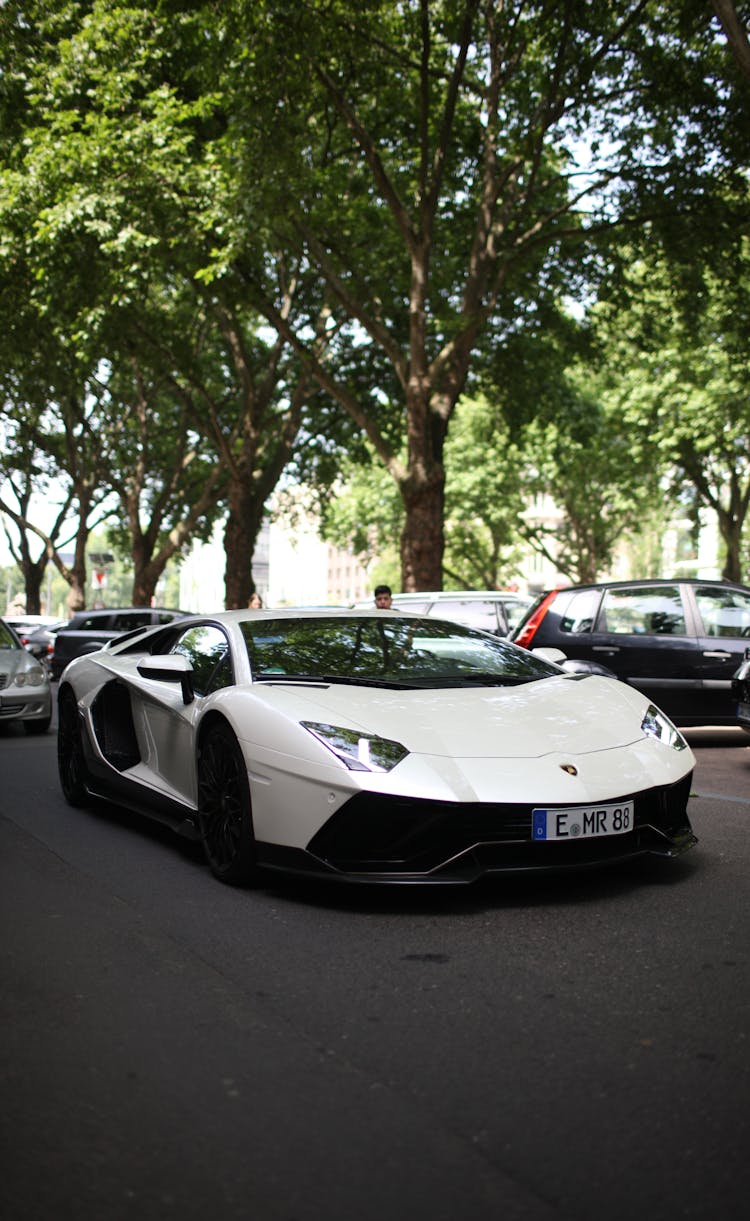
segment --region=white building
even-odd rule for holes
[[[319,538],[313,519],[300,515],[294,523],[279,521],[265,523],[261,531],[252,564],[254,582],[265,606],[274,607],[297,605],[348,605],[372,593],[368,574],[354,555],[331,546]],[[180,606],[187,611],[207,613],[224,608],[225,596],[225,555],[223,541],[224,525],[217,525],[210,543],[195,542],[180,571]]]

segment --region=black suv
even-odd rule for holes
[[[643,692],[681,726],[738,725],[737,698],[732,692],[732,677],[741,664],[750,638],[750,588],[719,581],[662,579],[594,584],[549,591],[538,598],[509,636],[515,643],[530,649],[552,647],[562,650],[568,658],[597,664]]]
[[[57,681],[69,662],[79,655],[96,651],[109,641],[125,633],[139,628],[167,623],[188,613],[184,611],[162,608],[136,607],[132,608],[112,608],[85,610],[76,613],[67,625],[57,631],[51,661],[51,677]]]

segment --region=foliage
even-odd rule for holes
[[[628,310],[599,306],[598,322],[610,365],[610,401],[631,426],[655,448],[659,465],[667,473],[673,496],[697,510],[710,509],[716,514],[725,550],[724,576],[734,580],[747,579],[750,541],[750,305],[750,242],[742,236],[734,263],[717,270],[703,266],[698,289],[686,296],[680,268],[652,251],[650,259],[632,262],[627,277],[632,302]]]
[[[584,234],[612,225],[620,205],[630,211],[666,184],[704,182],[712,153],[688,138],[690,121],[674,76],[696,36],[695,23],[678,29],[667,6],[656,6],[650,23],[642,5],[431,3],[345,5],[313,2],[302,6],[236,4],[247,51],[229,53],[236,70],[230,132],[244,171],[242,198],[268,217],[276,246],[317,271],[326,295],[330,341],[326,366],[316,362],[303,333],[315,334],[309,318],[295,325],[284,320],[255,272],[265,316],[294,342],[319,379],[356,422],[397,484],[406,511],[402,553],[405,587],[438,581],[442,562],[443,450],[448,425],[484,337],[505,338],[579,275]],[[243,236],[234,231],[216,257],[219,269],[235,257]],[[263,122],[274,103],[273,154],[263,140]],[[269,170],[259,181],[256,166],[262,157]]]
[[[559,376],[581,338],[560,307],[563,298],[627,300],[633,288],[620,232],[648,237],[672,268],[670,299],[731,280],[720,268],[749,219],[746,186],[750,97],[709,5],[558,0],[499,5],[490,0],[305,0],[197,0],[186,7],[173,0],[8,0],[0,9],[0,44],[7,67],[0,78],[0,285],[9,313],[0,348],[5,415],[26,408],[65,487],[80,528],[70,582],[84,589],[86,540],[96,500],[114,489],[141,593],[152,587],[165,563],[220,507],[227,508],[227,604],[242,605],[253,580],[248,560],[265,503],[284,469],[316,478],[324,498],[345,452],[377,462],[393,482],[399,506],[386,517],[390,539],[399,531],[403,588],[440,585],[444,573],[501,573],[519,492],[504,457],[531,440],[537,457],[524,468],[531,482],[566,491],[570,537],[564,540],[571,569],[603,562],[626,506],[611,502],[597,523],[586,512],[614,481],[625,486],[632,416],[617,418],[618,387]],[[486,505],[463,454],[479,442],[490,456]],[[679,374],[696,386],[695,424],[713,393],[699,367],[683,364]],[[491,432],[465,408],[480,392],[501,412]],[[679,465],[705,504],[717,496],[704,486],[683,445]],[[715,396],[717,418],[744,390]],[[638,327],[660,334],[659,320],[643,310]],[[611,326],[613,350],[639,360]],[[712,323],[715,338],[729,315],[723,306]]]
[[[446,447],[446,544],[444,566],[447,588],[501,589],[515,579],[520,555],[520,523],[525,503],[524,499],[522,446],[513,437],[501,410],[483,399],[461,400]]]

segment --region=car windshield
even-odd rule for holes
[[[391,686],[432,687],[486,685],[514,685],[561,674],[559,668],[508,643],[459,624],[430,619],[400,616],[392,618],[376,614],[364,617],[311,617],[246,620],[242,625],[254,681],[314,681]]]

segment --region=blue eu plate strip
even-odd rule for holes
[[[533,840],[543,840],[547,838],[547,810],[537,809],[533,811]]]

